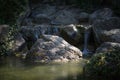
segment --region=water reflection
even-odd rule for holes
[[[25,62],[19,59],[17,59],[13,57],[11,58],[7,58],[2,61],[2,59],[0,65],[1,65],[0,68],[0,80],[79,80],[78,77],[78,75],[82,73],[82,69],[83,65],[82,63],[76,63],[60,64],[40,64],[32,65],[34,64],[23,63]]]

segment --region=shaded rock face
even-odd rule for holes
[[[92,13],[89,18],[90,22],[91,23],[92,23],[97,20],[107,19],[108,18],[113,16],[113,13],[111,9],[107,8],[103,8],[103,9],[98,10]]]
[[[29,16],[30,19],[27,21],[26,22],[26,17],[23,21],[23,25],[27,26],[25,25],[29,25],[29,23],[38,24],[49,24],[58,25],[62,25],[77,24],[79,22],[78,17],[81,12],[82,11],[78,8],[63,6],[58,6],[46,4],[40,4],[38,7],[32,10],[30,15]],[[31,22],[28,21],[30,20]]]
[[[23,37],[29,45],[29,43],[30,43],[34,44],[38,38],[39,40],[40,36],[41,38],[43,34],[51,35],[55,35],[63,37],[64,39],[73,45],[77,45],[79,42],[81,38],[82,40],[83,35],[82,37],[81,35],[77,29],[75,25],[71,24],[71,25],[62,26],[58,26],[44,25],[37,25],[33,27],[27,27],[25,26],[21,28],[20,33],[21,33]],[[33,45],[29,46],[30,47]]]
[[[96,53],[103,53],[111,51],[115,49],[116,48],[120,48],[120,43],[109,42],[105,42],[99,46],[96,50]]]
[[[115,42],[120,43],[120,19],[116,17],[112,17],[102,20],[96,20],[98,21],[94,22],[93,27],[94,34],[96,39],[98,43],[107,42]]]
[[[73,24],[78,23],[77,19],[74,17],[76,17],[76,13],[74,11],[68,10],[62,10],[58,11],[54,16],[53,19],[52,24],[58,24],[67,25],[65,24],[69,25],[67,24]]]
[[[82,52],[77,48],[73,46],[68,43],[62,38],[57,36],[49,35],[44,35],[43,38],[38,39],[36,43],[33,45],[31,49],[28,53],[26,57],[27,60],[35,62],[65,62],[72,61],[76,61],[80,60],[81,56],[82,56]]]
[[[41,3],[43,4],[47,4],[60,5],[71,4],[75,2],[74,0],[29,0],[29,4],[31,8],[33,8],[37,6]]]
[[[69,43],[73,45],[77,46],[83,38],[82,34],[79,32],[83,29],[78,30],[75,25],[71,24],[72,25],[67,25],[62,28],[60,34],[62,38],[63,38]]]

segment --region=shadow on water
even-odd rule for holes
[[[86,80],[81,76],[80,75],[82,74],[83,68],[84,63],[80,62],[81,63],[71,63],[63,64],[65,63],[59,64],[30,64],[26,63],[23,61],[19,59],[17,59],[14,57],[10,57],[6,58],[0,61],[0,80]]]

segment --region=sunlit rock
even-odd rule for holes
[[[77,48],[73,46],[66,42],[63,38],[56,36],[48,35],[44,35],[43,38],[38,39],[37,42],[33,45],[31,49],[28,53],[26,57],[27,60],[33,62],[55,62],[53,61],[58,62],[65,62],[74,61],[78,61],[80,60],[82,56],[82,52]]]

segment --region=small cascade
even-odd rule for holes
[[[88,50],[88,44],[90,43],[88,43],[90,35],[90,31],[89,28],[91,27],[87,27],[84,34],[84,43],[83,54],[86,55],[90,53],[92,53],[92,52]]]
[[[58,27],[54,27],[53,30],[53,34],[56,34],[57,33],[58,35],[59,31]]]
[[[39,38],[38,34],[39,33],[35,32],[35,36],[36,40]]]

